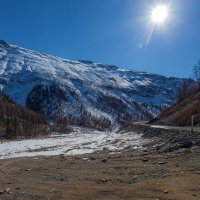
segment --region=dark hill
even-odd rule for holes
[[[200,91],[197,91],[197,92],[189,96],[178,103],[176,103],[171,106],[166,110],[159,115],[154,121],[153,119],[153,123],[166,125],[181,126],[186,126],[191,125],[191,119],[192,115],[196,115],[195,119],[194,120],[194,124],[198,124],[200,121]]]
[[[29,137],[31,137],[39,135],[46,135],[48,132],[47,120],[45,117],[30,110],[15,104],[9,97],[1,93],[0,94],[0,137],[5,137],[10,138],[22,136]]]

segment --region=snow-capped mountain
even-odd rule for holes
[[[17,103],[38,112],[44,113],[50,116],[55,116],[64,117],[70,122],[82,125],[101,127],[109,127],[117,122],[120,123],[127,120],[142,119],[148,119],[154,117],[175,100],[177,88],[179,87],[183,79],[175,78],[169,78],[159,75],[123,69],[112,65],[108,65],[87,61],[69,60],[25,49],[8,43],[4,41],[0,41],[0,89],[9,96]]]

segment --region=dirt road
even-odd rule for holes
[[[193,148],[193,149],[181,150],[171,153],[142,152],[132,151],[115,154],[102,153],[71,157],[67,156],[39,157],[13,159],[0,161],[0,200],[7,200],[72,200],[119,200],[123,199],[130,200],[192,200],[200,200],[200,148]]]
[[[149,122],[137,122],[133,123],[136,125],[145,126],[152,128],[155,128],[169,130],[175,130],[184,131],[188,131],[190,132],[192,128],[190,127],[192,126],[171,126],[161,125],[153,124],[155,125],[149,124],[147,123]],[[196,126],[194,126],[193,129],[194,132],[196,132],[200,133],[200,127]]]

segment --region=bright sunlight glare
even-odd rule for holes
[[[165,23],[169,15],[169,10],[168,6],[164,5],[159,5],[155,7],[152,10],[151,19],[153,23],[160,25]]]

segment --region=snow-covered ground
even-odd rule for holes
[[[102,132],[94,130],[79,128],[74,128],[74,130],[71,134],[65,135],[52,135],[51,137],[40,139],[32,139],[16,141],[8,141],[0,143],[0,159],[12,158],[21,157],[44,156],[57,155],[63,154],[68,155],[77,155],[89,153],[92,153],[96,151],[100,151],[107,148],[111,151],[119,151],[123,149],[135,149],[142,148],[142,145],[149,143],[147,140],[142,139],[141,135],[139,135],[133,132],[131,133],[123,133],[123,134],[112,132]]]

